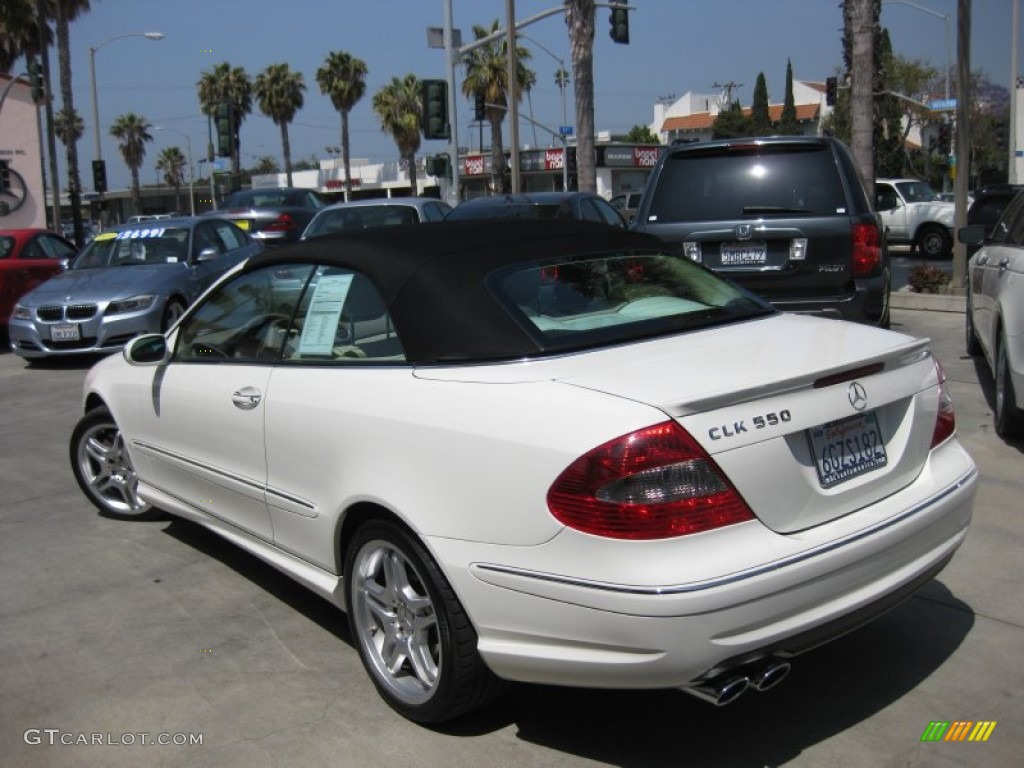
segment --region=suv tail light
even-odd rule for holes
[[[619,539],[648,540],[682,536],[754,519],[753,513],[713,460],[682,427],[671,420],[613,439],[587,453],[568,466],[549,489],[547,503],[553,516],[568,527],[590,534]]]
[[[853,276],[862,277],[870,275],[877,269],[881,262],[880,232],[876,223],[855,222],[852,226],[852,254]]]
[[[288,231],[297,229],[297,223],[287,214],[280,214],[277,219],[264,228],[265,231]]]
[[[932,448],[936,447],[954,434],[956,430],[955,408],[946,386],[946,376],[939,362],[935,360],[936,371],[938,378],[938,411],[931,444]]]

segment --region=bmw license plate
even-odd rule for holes
[[[750,241],[748,242],[741,242],[723,243],[720,248],[721,267],[739,267],[764,265],[767,261],[767,246],[765,241]]]
[[[883,466],[888,462],[884,443],[875,412],[870,411],[815,427],[807,431],[820,483],[823,488],[829,488],[855,477]]]
[[[50,339],[53,341],[76,341],[80,340],[80,330],[78,324],[58,324],[51,327],[50,332]]]

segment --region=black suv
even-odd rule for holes
[[[632,226],[678,245],[683,254],[769,300],[780,310],[817,314],[889,327],[890,262],[884,232],[847,146],[832,137],[764,137],[673,144],[662,154],[650,180]]]

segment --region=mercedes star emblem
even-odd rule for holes
[[[863,411],[867,404],[867,394],[863,385],[855,381],[850,384],[848,390],[848,398],[851,405],[856,411]]]

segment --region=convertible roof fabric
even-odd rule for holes
[[[343,267],[365,274],[374,284],[385,301],[410,363],[459,363],[522,358],[546,353],[541,341],[530,336],[488,287],[488,276],[504,267],[519,263],[558,262],[580,255],[616,252],[664,250],[664,242],[655,237],[589,222],[567,221],[490,220],[486,221],[440,222],[391,227],[319,237],[256,255],[247,263],[246,271],[274,264],[312,263]]]

